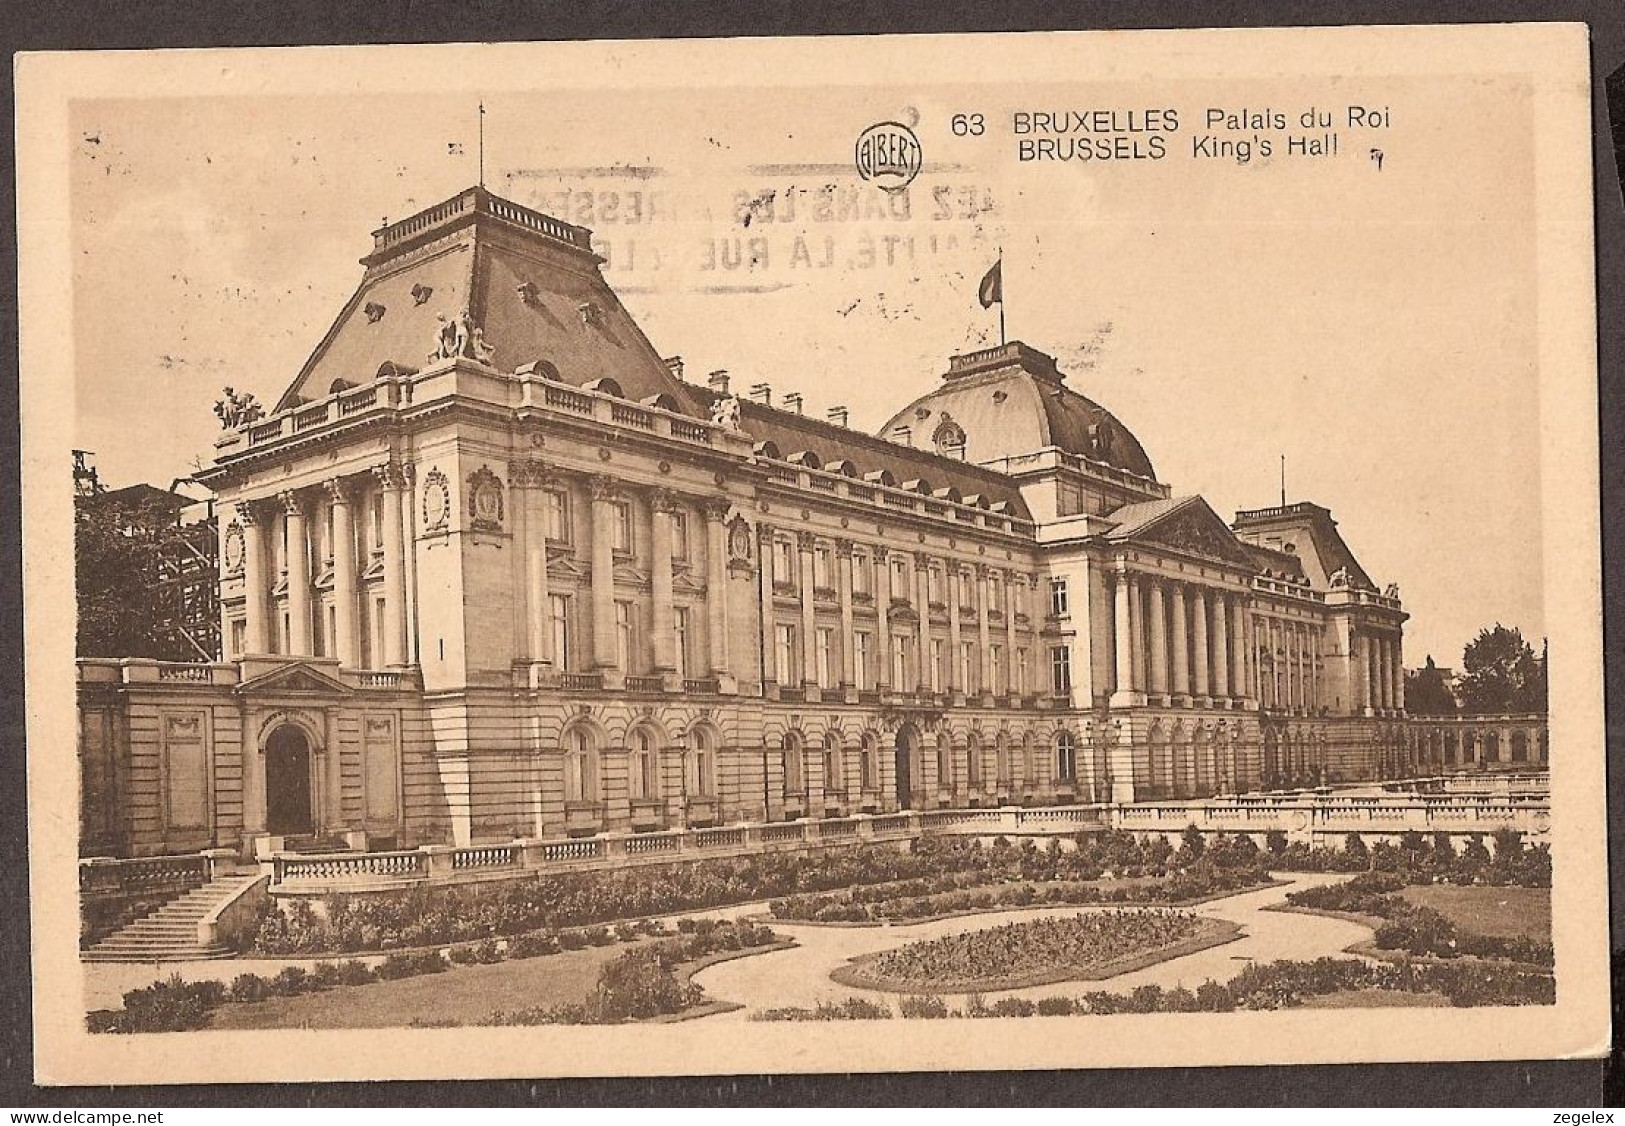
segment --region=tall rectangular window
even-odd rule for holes
[[[371,516],[372,542],[374,553],[381,553],[384,545],[384,510],[385,496],[381,490],[372,493]]]
[[[933,692],[941,692],[943,687],[945,668],[944,659],[944,644],[941,639],[933,638],[930,642],[930,687]]]
[[[1062,577],[1055,577],[1050,580],[1051,611],[1055,616],[1064,617],[1069,614],[1069,595],[1067,578]]]
[[[854,552],[852,559],[852,585],[854,593],[862,595],[868,595],[872,593],[873,584],[872,561],[870,556],[863,552]]]
[[[834,585],[833,580],[832,554],[831,548],[826,544],[821,543],[816,545],[813,553],[814,573],[814,587],[829,589]]]
[[[687,514],[681,511],[674,511],[669,514],[673,558],[677,560],[688,560],[690,551]]]
[[[890,562],[891,586],[891,598],[898,600],[911,601],[908,565],[907,561],[899,556],[894,556]]]
[[[960,648],[959,660],[960,664],[960,682],[966,692],[976,692],[979,687],[974,679],[975,671],[975,643],[970,641],[962,641]]]
[[[1070,661],[1070,647],[1065,645],[1051,647],[1052,692],[1055,696],[1070,695],[1072,685]]]
[[[1005,671],[1003,667],[1003,648],[998,645],[990,645],[988,652],[988,690],[996,694],[1002,694],[1008,690],[1005,682]]]
[[[632,554],[634,547],[632,509],[629,501],[614,502],[614,526],[612,533],[614,537],[613,546],[614,551],[621,554]]]
[[[909,639],[905,636],[895,634],[892,638],[892,688],[902,691],[908,690],[911,684],[909,676]]]
[[[817,667],[816,677],[819,687],[827,689],[833,687],[836,681],[833,659],[834,653],[833,628],[818,628],[815,637],[815,647]]]
[[[778,624],[775,630],[775,666],[780,684],[799,684],[802,679],[798,666],[800,655],[795,626],[788,624]]]
[[[935,603],[942,603],[945,599],[944,578],[942,568],[933,564],[927,571],[928,601]]]
[[[673,612],[674,650],[675,671],[679,680],[687,677],[689,634],[689,611],[687,607],[676,607]]]
[[[989,572],[986,585],[989,608],[993,610],[1002,610],[1004,602],[1004,591],[1002,577],[996,572]]]
[[[796,586],[799,572],[793,541],[785,538],[779,538],[774,540],[774,571],[773,578],[776,583]]]
[[[870,690],[873,686],[870,666],[871,660],[871,634],[864,632],[855,632],[852,639],[853,651],[853,674],[856,688],[860,690]]]
[[[617,601],[615,605],[617,667],[624,673],[633,673],[632,661],[635,653],[635,608],[631,602]]]
[[[1021,695],[1028,694],[1031,681],[1030,676],[1030,661],[1029,652],[1025,647],[1018,649],[1017,656],[1016,681],[1016,692]]]
[[[549,599],[551,620],[553,660],[555,669],[566,672],[572,668],[570,643],[569,611],[570,601],[568,595],[552,594]]]
[[[231,654],[235,656],[243,655],[246,645],[246,619],[233,619],[231,623],[230,638],[230,646]]]
[[[569,493],[562,489],[546,491],[546,538],[555,542],[568,543],[571,539]]]

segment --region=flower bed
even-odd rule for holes
[[[1036,919],[925,940],[858,958],[830,975],[840,984],[891,991],[933,990],[950,993],[1001,990],[1073,980],[1095,980],[1139,968],[1231,940],[1241,933],[1237,924],[1172,910],[1118,910]]]
[[[1491,837],[1495,846],[1493,857],[1481,834],[1471,834],[1460,852],[1456,851],[1449,833],[1437,832],[1430,838],[1415,830],[1402,834],[1397,844],[1380,842],[1368,847],[1358,833],[1349,833],[1343,849],[1311,848],[1303,842],[1288,842],[1285,832],[1276,829],[1265,836],[1269,867],[1276,870],[1311,872],[1351,872],[1376,871],[1399,875],[1409,884],[1451,883],[1469,885],[1551,887],[1551,855],[1546,844],[1526,845],[1520,832],[1511,828],[1496,831]]]
[[[941,998],[931,994],[901,998],[897,1015],[912,1019],[1010,1017],[1264,1010],[1302,1007],[1312,998],[1376,990],[1384,993],[1443,997],[1456,1007],[1546,1005],[1555,1003],[1555,982],[1550,974],[1505,965],[1385,963],[1375,965],[1358,960],[1324,958],[1311,962],[1282,961],[1249,967],[1225,984],[1207,981],[1195,990],[1145,985],[1125,994],[1096,990],[1079,997],[1057,996],[1033,1000],[1005,996],[989,1006],[978,994],[968,998],[963,1008],[951,1009]],[[890,1019],[894,1015],[890,1005],[854,997],[812,1008],[784,1008],[759,1011],[751,1019],[769,1021],[808,1021]]]

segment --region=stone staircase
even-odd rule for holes
[[[234,956],[234,951],[222,945],[199,945],[197,930],[198,922],[218,905],[258,878],[257,870],[236,874],[221,874],[209,882],[170,899],[156,910],[123,926],[81,952],[81,960],[91,962],[131,962],[150,963],[220,959]]]

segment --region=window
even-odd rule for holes
[[[334,545],[336,541],[335,532],[335,514],[333,505],[329,503],[322,506],[323,517],[322,524],[322,556],[327,564],[331,565],[335,555]]]
[[[630,792],[633,800],[650,800],[658,798],[658,756],[654,737],[648,728],[638,728],[633,734],[629,779]]]
[[[1002,610],[1004,601],[1003,577],[997,572],[988,572],[986,585],[989,608],[993,610]]]
[[[773,578],[776,583],[793,587],[797,586],[798,567],[793,543],[789,539],[779,538],[774,540]]]
[[[385,640],[386,602],[380,597],[374,603],[372,639],[373,668],[380,669],[385,667],[386,661],[384,650]],[[284,617],[284,626],[287,618]]]
[[[1076,748],[1074,738],[1070,732],[1062,731],[1056,738],[1056,777],[1058,781],[1069,783],[1076,780]]]
[[[1069,613],[1069,596],[1067,580],[1063,577],[1057,577],[1050,580],[1051,605],[1051,613],[1059,617],[1066,617]]]
[[[891,590],[891,598],[905,601],[910,600],[908,562],[901,556],[895,556],[890,560]]]
[[[940,639],[933,638],[930,642],[930,689],[934,692],[943,692],[943,686],[945,667],[944,642]]]
[[[814,586],[820,588],[830,588],[834,585],[833,580],[832,553],[828,545],[821,543],[815,546],[813,555],[814,571]]]
[[[685,607],[676,607],[673,612],[674,650],[675,671],[678,679],[686,679],[688,664],[689,626],[689,609]]]
[[[672,551],[672,557],[677,560],[687,560],[690,555],[687,514],[680,510],[674,510],[668,516],[671,535]]]
[[[562,671],[572,668],[570,645],[569,612],[570,601],[568,596],[560,594],[551,594],[549,599],[550,603],[552,641],[552,655],[555,668]]]
[[[1005,671],[1003,665],[1003,651],[1000,645],[990,645],[988,653],[988,690],[995,694],[1003,694],[1008,690],[1005,681]]]
[[[567,491],[560,489],[546,491],[545,495],[546,513],[546,538],[556,542],[567,543],[571,541],[570,498]]]
[[[780,684],[797,684],[802,681],[798,668],[800,654],[797,639],[796,627],[788,624],[778,624],[775,631],[776,647],[775,651],[777,679]]]
[[[291,622],[289,613],[283,612],[281,619],[281,632],[279,648],[278,652],[285,653],[291,652]],[[380,624],[382,624],[382,614],[380,614]]]
[[[231,623],[230,636],[230,646],[232,655],[239,656],[243,655],[246,647],[246,619],[233,619]]]
[[[566,734],[565,777],[565,794],[567,802],[589,803],[598,801],[597,755],[591,736],[585,728],[579,727]]]
[[[975,642],[963,641],[960,647],[959,659],[960,667],[960,683],[966,692],[974,692],[978,689],[974,679],[975,667]]]
[[[385,498],[382,490],[372,493],[371,514],[372,535],[371,540],[375,554],[382,552],[384,543],[384,506]]]
[[[784,783],[784,793],[788,795],[805,793],[805,788],[802,749],[798,738],[792,734],[786,734],[782,742],[782,763]]]
[[[933,603],[942,603],[945,598],[944,575],[941,567],[933,564],[927,569],[928,600]]]
[[[636,652],[635,643],[635,608],[631,602],[617,601],[615,605],[617,667],[623,674],[633,672],[632,660]]]
[[[613,549],[618,554],[632,554],[634,549],[634,540],[632,508],[628,501],[618,501],[611,504],[614,510]]]
[[[856,689],[867,690],[873,687],[870,666],[871,644],[871,635],[866,632],[856,632],[853,637],[853,672]]]
[[[828,689],[834,686],[836,679],[833,663],[833,630],[829,628],[818,628],[815,637],[816,663],[816,678],[820,688]]]
[[[822,765],[823,772],[822,777],[823,788],[826,797],[839,797],[844,795],[846,787],[842,769],[840,740],[837,734],[831,733],[825,736]]]
[[[1017,683],[1016,690],[1018,694],[1025,695],[1029,692],[1030,678],[1030,666],[1029,651],[1025,648],[1019,648],[1017,655]]]
[[[338,656],[337,649],[337,635],[336,606],[328,604],[325,619],[325,628],[317,630],[316,647],[316,656]]]
[[[877,765],[877,754],[871,737],[865,737],[860,751],[859,766],[861,788],[865,791],[876,791],[879,787]]]
[[[872,560],[866,552],[854,552],[852,557],[853,589],[854,593],[861,595],[871,595],[873,586]]]
[[[939,733],[936,738],[936,767],[939,791],[946,792],[954,789],[953,767],[951,757],[951,739],[946,733]]]
[[[1071,689],[1070,646],[1061,645],[1051,648],[1052,693],[1056,696],[1070,695]]]
[[[685,764],[685,786],[690,796],[711,796],[714,792],[714,753],[709,733],[703,729],[697,728],[690,735],[690,745]]]
[[[906,636],[894,635],[892,639],[892,686],[899,690],[906,690],[910,682],[908,677],[909,655],[909,640]]]

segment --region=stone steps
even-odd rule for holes
[[[239,876],[222,876],[169,900],[153,912],[128,924],[81,952],[81,960],[91,962],[135,962],[148,963],[222,959],[234,956],[234,950],[219,944],[200,944],[197,940],[197,924],[216,906],[257,878],[257,873]]]

